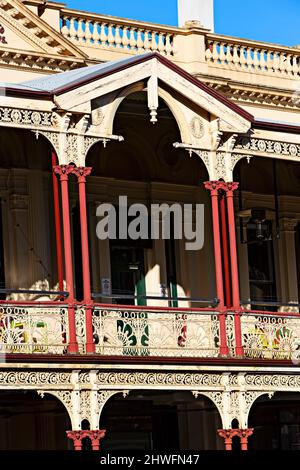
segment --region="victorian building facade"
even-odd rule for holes
[[[195,449],[270,448],[297,449],[300,445],[300,381],[298,352],[300,341],[300,103],[299,99],[300,49],[214,34],[195,20],[176,28],[72,10],[63,4],[38,0],[0,0],[0,353],[0,445],[2,449]],[[203,204],[205,209],[205,240],[202,250],[186,251],[186,239],[124,240],[102,240],[97,237],[98,206],[103,203],[118,205],[119,195],[126,195],[129,203]]]

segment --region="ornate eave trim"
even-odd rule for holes
[[[210,78],[201,78],[204,82],[212,88],[221,93],[234,102],[253,105],[260,104],[264,104],[272,107],[297,110],[300,108],[300,99],[297,93],[279,89],[269,89],[266,86],[256,87],[252,85],[248,87],[241,84],[233,84],[217,80],[215,81]]]
[[[242,136],[237,139],[233,152],[236,153],[240,153],[246,156],[248,155],[252,156],[253,155],[286,159],[284,160],[300,161],[300,144],[280,141],[268,139],[254,138],[247,136]]]
[[[48,74],[51,73],[56,73],[71,70],[86,65],[82,59],[77,59],[73,57],[63,56],[63,57],[50,54],[41,55],[35,52],[20,52],[19,50],[4,48],[0,46],[0,65],[11,68],[14,68],[18,70],[33,70],[44,72]]]

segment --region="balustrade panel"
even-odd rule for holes
[[[174,49],[173,45],[174,39],[174,34],[167,28],[162,27],[162,30],[157,30],[145,25],[141,22],[133,22],[133,21],[95,15],[95,18],[81,13],[81,16],[77,16],[73,11],[66,10],[61,12],[61,32],[67,39],[85,46],[128,52],[132,54],[154,51],[158,51],[162,54],[169,56],[174,55]]]
[[[68,313],[67,306],[60,305],[56,306],[51,305],[45,306],[6,304],[0,304],[0,353],[4,354],[15,353],[19,353],[32,354],[36,353],[43,354],[66,354],[68,338]]]
[[[95,307],[93,317],[94,336],[96,341],[96,352],[102,355],[133,356],[178,357],[217,357],[219,353],[219,344],[220,338],[218,314],[214,312],[188,313],[184,311],[152,311],[142,310],[108,309]]]
[[[298,351],[300,346],[300,315],[287,315],[283,316],[279,315],[251,313],[248,312],[241,315],[241,321],[243,344],[245,356],[250,358],[269,359],[296,359],[298,355]]]
[[[206,60],[209,65],[217,66],[231,70],[242,71],[252,73],[258,73],[271,74],[279,76],[287,76],[292,78],[300,75],[300,53],[292,48],[282,48],[270,45],[270,47],[266,44],[262,45],[258,43],[247,41],[233,42],[233,38],[220,37],[216,36],[214,40],[211,36],[207,36],[206,41]]]

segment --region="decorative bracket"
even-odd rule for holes
[[[158,92],[158,82],[157,69],[157,65],[156,61],[153,61],[152,68],[152,72],[151,76],[148,81],[147,87],[148,105],[150,112],[151,119],[149,120],[154,124],[158,123],[157,122],[157,111],[159,103]]]

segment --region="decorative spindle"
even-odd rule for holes
[[[152,51],[156,51],[158,48],[158,44],[156,38],[156,32],[154,31],[152,31],[151,43],[151,47]]]
[[[126,48],[127,50],[129,43],[128,30],[129,30],[128,26],[124,26],[123,29],[122,44],[125,50]]]
[[[115,28],[115,43],[117,48],[121,48],[122,39],[120,33],[120,25],[116,25]]]

